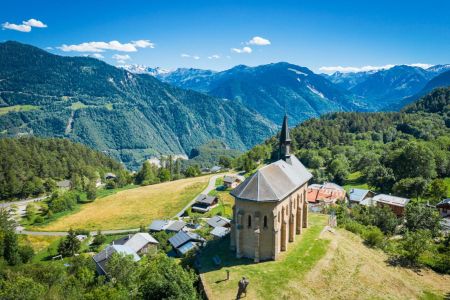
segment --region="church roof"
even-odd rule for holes
[[[269,202],[280,201],[300,187],[313,177],[312,175],[293,154],[287,161],[279,160],[260,169],[231,192],[232,195],[240,199],[261,202]]]

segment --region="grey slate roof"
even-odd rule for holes
[[[222,237],[226,235],[230,232],[230,228],[220,227],[216,227],[209,233],[212,235],[218,237]]]
[[[207,220],[207,224],[213,227],[224,227],[230,224],[230,220],[226,218],[219,216],[215,216]]]
[[[184,244],[190,241],[203,241],[203,237],[202,239],[200,235],[192,232],[188,232],[180,231],[177,234],[170,238],[169,237],[169,242],[174,248],[178,248]]]
[[[198,203],[202,203],[210,205],[213,203],[216,198],[215,196],[205,195],[206,194],[201,194],[196,198],[196,202]]]
[[[445,199],[438,203],[438,204],[435,206],[439,208],[440,207],[444,207],[450,205],[450,198],[446,198],[448,199]]]
[[[170,223],[169,226],[168,226],[164,229],[168,231],[178,232],[184,227],[186,226],[186,223],[183,221],[174,221]]]
[[[150,224],[149,229],[152,231],[161,231],[165,229],[169,224],[170,223],[166,220],[155,220]]]
[[[283,160],[279,160],[260,169],[231,192],[232,195],[240,199],[255,201],[280,201],[311,179],[312,175],[294,155],[291,155],[287,162]]]
[[[406,198],[399,197],[390,195],[383,194],[379,194],[373,197],[373,199],[374,201],[387,204],[403,207],[406,206],[410,199]]]
[[[349,197],[350,201],[359,202],[361,202],[370,191],[365,189],[360,189],[354,188],[356,189],[351,189],[349,193]]]
[[[134,261],[139,261],[140,259],[139,255],[133,250],[129,247],[124,245],[109,245],[103,250],[97,254],[93,256],[93,259],[98,266],[105,275],[106,273],[106,265],[109,259],[113,254],[114,253],[118,253],[122,255],[132,255]]]
[[[56,182],[57,187],[62,188],[70,188],[71,186],[71,181],[69,180],[63,180]]]
[[[133,251],[138,252],[148,244],[159,244],[158,241],[153,238],[150,234],[146,233],[135,233],[130,239],[126,241],[124,245],[132,249]]]
[[[186,243],[177,249],[178,251],[179,252],[184,255],[185,254],[191,250],[196,248],[198,247],[198,243],[190,241]]]

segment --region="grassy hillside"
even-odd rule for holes
[[[387,299],[441,299],[450,292],[450,276],[438,274],[428,270],[423,270],[418,273],[411,269],[388,266],[387,257],[383,252],[366,247],[358,236],[339,228],[335,234],[321,231],[326,224],[326,215],[310,215],[310,226],[296,242],[290,246],[288,250],[279,261],[272,261],[255,264],[249,260],[238,260],[227,250],[228,246],[225,242],[218,245],[213,246],[203,254],[201,260],[202,265],[201,275],[210,299],[232,299],[237,294],[237,282],[242,276],[246,276],[250,282],[247,298],[252,299]],[[219,255],[223,262],[222,266],[216,267],[212,261],[212,255]],[[230,280],[226,282],[226,270],[230,270]]]
[[[142,225],[149,225],[153,219],[172,217],[186,205],[206,187],[210,176],[203,176],[201,177],[191,178],[147,186],[121,191],[112,195],[97,199],[94,202],[83,205],[76,213],[62,217],[47,225],[33,227],[32,230],[43,231],[66,231],[72,228],[78,228],[92,230],[103,229],[122,229],[137,228]]]

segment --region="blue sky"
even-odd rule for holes
[[[3,1],[0,13],[0,22],[3,28],[0,32],[0,41],[13,40],[31,44],[43,48],[51,47],[50,52],[65,55],[96,55],[111,64],[132,63],[166,68],[189,67],[223,70],[239,64],[254,65],[285,61],[311,68],[315,72],[337,70],[336,66],[351,67],[357,70],[365,66],[383,66],[393,64],[431,64],[450,63],[450,1],[429,0],[425,1],[331,1],[220,1],[173,1],[169,0],[153,1]]]

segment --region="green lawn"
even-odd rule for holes
[[[356,172],[349,174],[345,183],[344,188],[348,193],[351,188],[370,189],[367,183],[364,182],[362,178],[362,173],[358,171],[359,172]]]
[[[8,113],[11,112],[27,111],[39,109],[39,106],[29,105],[13,105],[15,106],[1,107],[0,108],[0,115],[3,115]]]
[[[252,260],[235,258],[234,253],[229,251],[229,238],[210,242],[201,255],[200,260],[201,264],[200,273],[204,281],[205,286],[212,299],[229,299],[234,298],[237,290],[237,282],[242,276],[246,276],[250,280],[249,299],[279,299],[279,295],[286,289],[288,285],[302,278],[326,254],[330,240],[318,239],[319,235],[326,224],[326,215],[311,214],[309,219],[310,227],[304,231],[303,235],[299,237],[296,242],[289,247],[288,251],[284,253],[279,261],[271,261],[255,264]],[[218,267],[213,263],[212,258],[217,254],[222,261],[222,265]],[[223,280],[226,276],[226,270],[230,270],[230,281]]]
[[[71,110],[75,110],[82,109],[88,107],[88,106],[83,103],[79,101],[78,101],[74,103],[72,103],[71,108]]]

